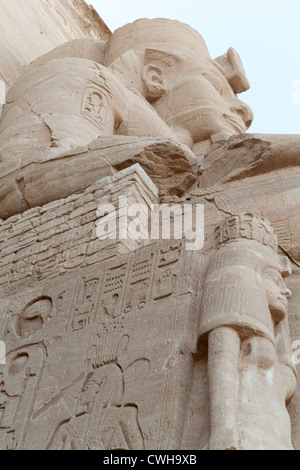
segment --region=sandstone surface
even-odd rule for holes
[[[232,47],[221,57],[212,59],[202,36],[188,25],[167,19],[141,19],[111,33],[96,12],[81,0],[49,0],[13,1],[18,14],[13,16],[11,3],[0,0],[0,11],[4,26],[0,36],[0,73],[8,92],[0,116],[0,349],[0,397],[0,449],[137,450],[285,450],[300,449],[300,391],[297,375],[300,340],[300,136],[246,133],[254,118],[251,109],[237,97],[250,87],[239,55]],[[18,28],[18,35],[11,35],[11,28]]]

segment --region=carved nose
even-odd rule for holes
[[[284,288],[281,292],[281,294],[287,298],[288,300],[292,297],[292,293],[288,288]]]
[[[252,111],[250,107],[241,101],[239,100],[237,101],[239,102],[230,108],[231,112],[235,113],[236,114],[243,119],[244,122],[247,130],[250,127],[253,121],[254,116]]]

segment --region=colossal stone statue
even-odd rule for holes
[[[187,25],[167,19],[139,20],[112,33],[96,17],[91,35],[80,32],[73,41],[61,44],[22,69],[16,66],[0,119],[0,338],[7,350],[6,364],[0,371],[0,449],[97,449],[101,450],[168,449],[300,449],[300,395],[290,341],[299,338],[300,247],[299,178],[300,139],[296,136],[268,136],[245,134],[253,119],[252,111],[236,96],[250,87],[239,56],[231,47],[225,55],[212,60],[201,34]],[[205,243],[202,250],[190,252],[184,237],[186,205],[190,222],[194,203],[205,208]],[[161,227],[174,228],[173,238],[160,240],[133,238],[131,232],[148,231],[153,207],[166,206],[170,213],[159,220]],[[83,0],[67,0],[65,9],[87,11]],[[107,232],[118,224],[127,236],[117,239]],[[105,219],[108,230],[99,237],[96,228]],[[46,9],[61,1],[43,1]]]
[[[240,59],[234,50],[230,49],[225,56],[211,61],[205,42],[198,32],[186,25],[171,20],[140,20],[116,31],[107,44],[83,41],[74,47],[61,47],[31,65],[12,86],[8,93],[0,124],[1,183],[0,194],[1,207],[0,217],[5,218],[26,209],[43,204],[83,189],[82,174],[82,159],[78,155],[93,141],[101,136],[135,136],[142,139],[152,137],[169,139],[182,147],[186,145],[199,154],[216,140],[246,131],[252,121],[252,111],[235,96],[249,87]],[[114,171],[107,167],[107,161],[100,154],[91,164],[91,174],[87,185]],[[52,187],[47,189],[48,171],[54,171]],[[70,156],[74,157],[67,168],[58,169]],[[187,149],[185,158],[189,161],[193,158]],[[50,162],[58,160],[55,171]],[[96,56],[106,65],[95,63]],[[72,178],[68,177],[68,171],[72,172]],[[43,186],[43,195],[38,189]]]

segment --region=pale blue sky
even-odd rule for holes
[[[240,95],[241,99],[251,106],[255,116],[253,124],[248,132],[269,133],[289,133],[300,134],[300,0],[159,0],[150,0],[146,2],[142,0],[86,0],[91,3],[108,26],[112,31],[127,23],[143,17],[152,18],[161,17],[179,20],[190,25],[199,31],[206,41],[212,57],[214,58],[225,53],[230,46],[234,47],[242,58],[251,86],[249,91]]]

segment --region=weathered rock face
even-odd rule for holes
[[[20,45],[21,62],[14,70],[0,122],[0,324],[1,354],[0,449],[264,449],[300,449],[300,414],[296,367],[298,355],[292,348],[300,338],[299,309],[300,302],[299,177],[300,139],[296,136],[276,136],[245,134],[253,118],[251,110],[236,97],[249,86],[240,58],[232,48],[224,56],[212,60],[202,37],[189,26],[171,20],[140,20],[110,34],[99,18],[80,0],[63,4],[76,36],[68,36],[69,19],[63,27],[64,38],[54,40],[48,29],[48,46],[37,45],[29,59],[22,56],[28,44]],[[27,21],[38,22],[39,14],[61,2],[48,0],[36,11],[34,2]],[[204,207],[204,223],[193,211]],[[55,31],[59,24],[49,12],[48,17]],[[192,235],[200,242],[191,247],[188,235]],[[3,36],[2,41],[9,45],[10,37]]]
[[[21,67],[25,66],[40,56],[69,41],[88,37],[98,40],[107,40],[112,34],[93,8],[89,6],[82,0],[30,0],[30,4],[26,3],[21,0],[14,0],[14,6],[10,5],[6,0],[0,0],[1,26],[1,36],[0,40],[1,48],[1,64],[0,77],[9,85],[16,79]]]

